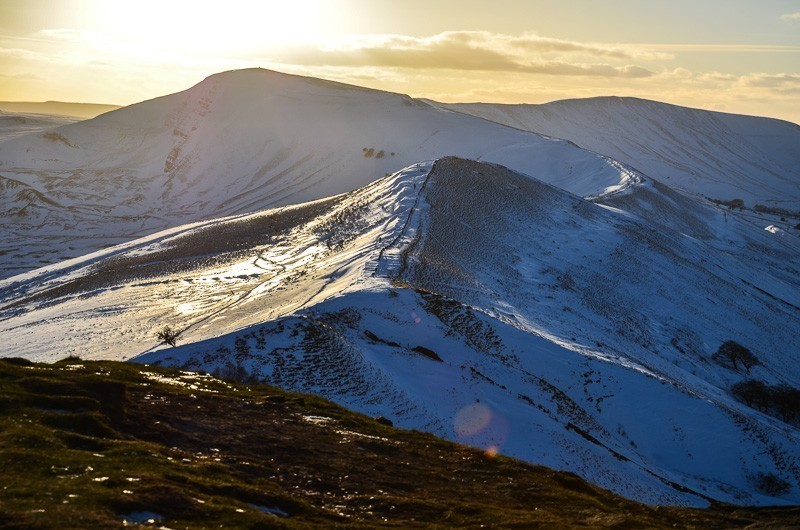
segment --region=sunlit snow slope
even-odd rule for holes
[[[103,113],[109,112],[120,108],[120,105],[52,101],[40,102],[0,101],[0,112],[46,115],[63,117],[75,121],[93,118]]]
[[[615,194],[617,205],[597,204],[496,165],[449,158],[412,167],[348,194],[307,204],[188,226],[0,282],[0,330],[5,354],[50,361],[70,354],[158,362],[208,370],[242,368],[276,385],[316,393],[369,414],[388,416],[401,426],[428,430],[449,438],[577,473],[602,486],[649,503],[704,505],[711,499],[743,504],[800,503],[800,430],[732,399],[729,386],[748,377],[800,387],[800,372],[795,357],[800,348],[800,252],[779,237],[648,179]],[[762,362],[748,374],[720,366],[710,356],[725,339],[748,346]],[[667,220],[678,203],[686,221],[674,229],[621,207],[646,203]],[[157,345],[154,332],[166,323],[181,332],[176,349]],[[772,474],[789,484],[787,491],[768,494],[758,488],[758,474]]]
[[[78,119],[64,116],[15,112],[6,112],[0,110],[0,141],[39,132],[47,132],[48,130],[79,121]]]
[[[669,185],[718,200],[742,199],[749,208],[759,204],[800,212],[800,125],[781,120],[700,110],[634,98],[599,97],[559,101],[541,105],[465,104],[442,104],[440,106],[518,128],[572,141],[584,148],[609,156]]]
[[[594,195],[627,182],[630,174],[615,163],[563,141],[550,140],[470,116],[440,110],[407,96],[256,69],[215,74],[187,91],[129,106],[87,121],[0,143],[0,188],[8,190],[0,196],[0,215],[4,228],[0,241],[3,277],[79,255],[184,223],[317,199],[349,191],[420,160],[453,155],[498,162],[582,195]]]

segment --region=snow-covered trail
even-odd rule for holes
[[[150,351],[157,346],[154,332],[165,324],[181,332],[181,341],[196,341],[234,331],[255,323],[283,316],[374,281],[371,272],[396,266],[392,251],[397,247],[432,162],[416,164],[343,198],[300,207],[314,209],[315,216],[289,227],[289,232],[264,239],[270,244],[260,245],[207,266],[181,272],[181,261],[170,254],[172,246],[190,247],[212,237],[215,230],[246,234],[265,218],[289,216],[297,209],[289,208],[201,223],[169,231],[0,282],[2,293],[0,323],[8,352],[48,361],[70,354],[90,358],[107,356],[108,344],[115,344],[116,356],[124,358]],[[137,266],[164,262],[163,273],[151,278],[137,276]],[[28,297],[45,301],[52,295],[58,302],[44,303],[35,310],[20,304]],[[125,281],[104,281],[104,274],[121,269],[128,271]],[[86,292],[81,285],[92,282],[98,286]],[[42,344],[42,336],[50,337],[50,344]]]

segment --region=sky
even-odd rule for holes
[[[211,74],[232,69],[258,67],[323,78],[449,102],[542,103],[561,99],[610,95],[639,97],[712,110],[775,117],[800,123],[800,0],[556,0],[457,0],[293,0],[289,1],[219,0],[0,0],[0,101],[74,101],[125,105],[189,88]]]

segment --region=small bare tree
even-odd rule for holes
[[[167,325],[160,330],[156,333],[157,338],[163,343],[175,347],[177,339],[180,333]]]
[[[749,374],[751,366],[752,367],[761,363],[752,352],[747,348],[735,342],[730,340],[723,343],[719,348],[712,356],[712,360],[723,366],[732,366],[733,370],[738,371],[739,362],[746,370]]]

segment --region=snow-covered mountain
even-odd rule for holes
[[[572,141],[584,148],[612,157],[668,185],[717,200],[741,199],[751,208],[757,204],[799,212],[800,203],[800,125],[781,120],[700,110],[635,98],[600,97],[559,101],[541,105],[527,104],[513,105],[477,103],[471,104],[436,104],[441,107],[473,115],[521,129]]]
[[[16,112],[6,112],[0,110],[0,141],[7,140],[16,137],[35,133],[42,132],[68,124],[75,123],[78,119],[65,116]]]
[[[747,378],[800,387],[800,372],[795,357],[800,348],[800,251],[780,236],[648,178],[591,201],[497,165],[448,158],[414,165],[353,192],[310,203],[185,226],[0,282],[0,330],[5,354],[50,361],[71,354],[164,363],[209,370],[240,367],[282,387],[316,393],[363,412],[391,417],[401,427],[424,429],[455,440],[580,474],[601,486],[649,503],[703,505],[710,499],[742,504],[800,503],[800,429],[734,400],[730,386]],[[762,362],[746,373],[715,362],[711,355],[727,339],[745,344]],[[180,331],[177,349],[158,346],[154,332],[166,324]],[[767,492],[760,482],[768,476],[786,486]]]
[[[93,118],[101,114],[115,110],[120,108],[120,105],[54,101],[38,102],[0,101],[0,112],[46,115],[53,116],[58,116],[71,119],[74,121]]]
[[[116,110],[93,119],[0,143],[0,218],[4,224],[0,252],[14,258],[3,262],[2,276],[6,276],[90,252],[185,223],[318,199],[352,190],[418,161],[453,155],[498,162],[581,195],[594,195],[629,181],[630,173],[618,164],[563,141],[550,140],[470,116],[441,110],[407,96],[257,69],[228,72],[211,76],[189,90]]]

